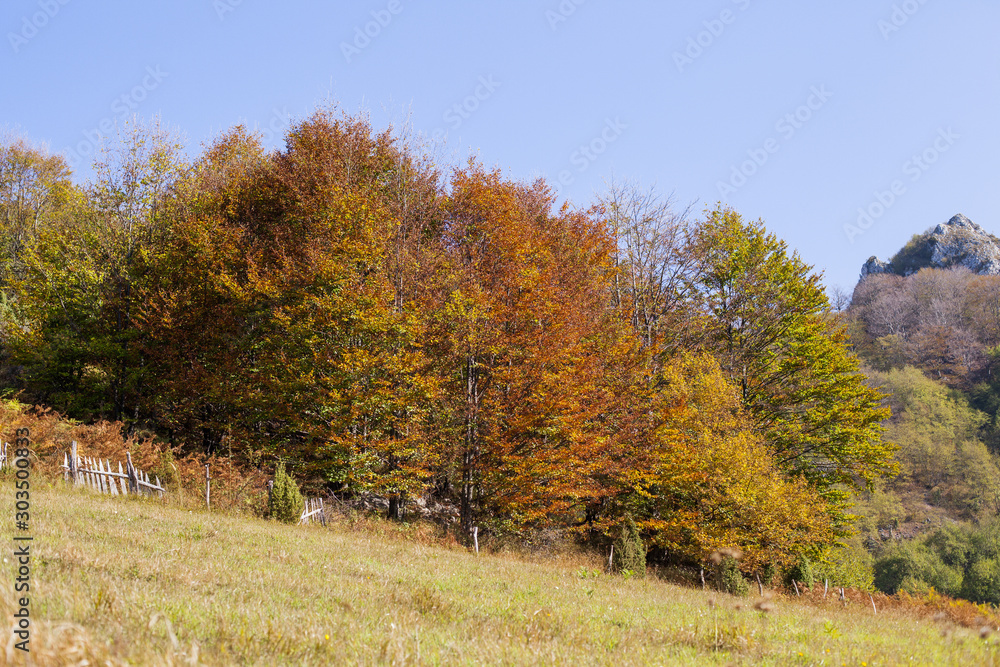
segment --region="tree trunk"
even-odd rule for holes
[[[471,534],[473,524],[473,510],[475,479],[474,471],[479,453],[478,431],[477,427],[479,395],[478,378],[478,366],[475,356],[469,355],[467,359],[467,369],[466,423],[463,462],[461,503],[460,512],[462,528],[466,535]]]

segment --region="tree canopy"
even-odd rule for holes
[[[519,182],[474,160],[442,171],[412,140],[332,109],[321,109],[290,127],[283,150],[269,151],[245,127],[232,128],[187,162],[178,142],[156,123],[129,125],[101,154],[92,184],[74,186],[62,161],[21,141],[7,141],[0,152],[0,211],[3,235],[3,338],[8,386],[79,419],[109,417],[168,439],[175,448],[229,455],[246,465],[288,464],[303,485],[349,495],[376,493],[390,500],[390,514],[398,517],[407,501],[430,494],[457,505],[463,528],[507,532],[556,526],[609,540],[629,515],[651,548],[685,561],[701,562],[723,547],[741,548],[751,570],[817,553],[844,534],[844,488],[865,485],[891,472],[893,448],[883,439],[884,396],[867,383],[824,296],[819,276],[762,226],[720,206],[698,221],[650,191],[614,186],[589,209],[559,206],[545,181]]]

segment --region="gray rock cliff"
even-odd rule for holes
[[[947,268],[963,266],[975,273],[983,275],[1000,275],[1000,240],[962,214],[958,214],[945,223],[940,224],[921,235],[917,235],[888,262],[871,256],[861,269],[861,279],[873,274],[892,273],[903,276],[910,275],[924,268]]]

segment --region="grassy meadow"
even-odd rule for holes
[[[84,489],[40,486],[38,478],[32,497],[32,632],[30,661],[13,649],[9,626],[14,603],[9,539],[14,499],[9,478],[3,482],[0,504],[6,545],[0,571],[0,613],[6,618],[0,633],[0,663],[48,665],[326,664],[692,665],[699,664],[808,665],[999,665],[998,637],[905,608],[873,610],[868,603],[786,597],[741,599],[677,586],[653,577],[633,581],[605,574],[597,557],[573,552],[551,557],[484,553],[478,557],[442,538],[433,527],[340,519],[327,526],[287,526],[260,519],[189,509],[155,500],[99,496]]]

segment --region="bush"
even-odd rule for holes
[[[771,586],[778,574],[778,568],[776,564],[772,562],[769,562],[764,565],[761,575],[762,584],[766,586]]]
[[[818,562],[813,564],[813,572],[815,580],[821,583],[827,579],[831,586],[849,587],[867,591],[874,591],[873,574],[874,559],[865,547],[860,536],[854,536],[843,543],[827,550]]]
[[[803,555],[799,559],[785,574],[784,581],[785,585],[791,587],[793,580],[799,584],[807,586],[812,586],[815,580],[812,564],[809,558]]]
[[[900,545],[889,550],[886,555],[876,561],[874,569],[874,585],[881,591],[888,594],[893,594],[902,590],[912,594],[920,594],[932,588],[939,592],[954,596],[961,593],[963,575],[960,570],[950,567],[943,562],[939,555],[920,542]]]
[[[993,559],[979,560],[971,566],[964,579],[962,587],[962,597],[977,603],[985,603],[1000,605],[1000,560]]]
[[[614,542],[614,551],[613,566],[615,571],[623,573],[627,572],[634,577],[644,577],[646,572],[646,549],[632,516],[627,514],[621,526],[620,537]]]
[[[718,573],[717,577],[719,590],[725,593],[738,596],[746,596],[749,592],[749,584],[740,571],[736,559],[728,555],[722,559],[718,567]]]
[[[296,523],[300,520],[304,505],[304,500],[294,480],[287,474],[283,463],[279,463],[276,471],[270,499],[269,510],[271,518],[287,523]]]

